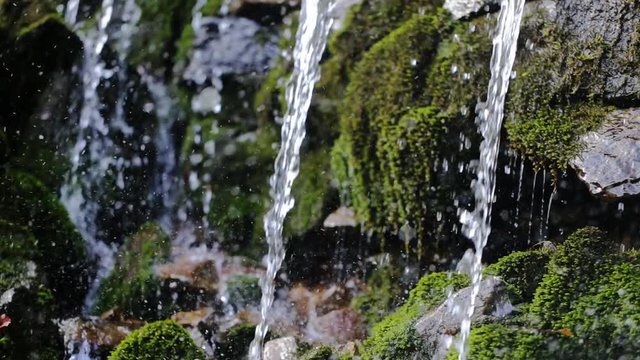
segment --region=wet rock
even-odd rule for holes
[[[355,212],[351,209],[345,207],[341,207],[332,213],[324,220],[323,225],[325,227],[331,228],[336,227],[353,227],[357,225],[357,222],[355,216]]]
[[[607,44],[605,54],[600,63],[600,68],[604,81],[604,96],[611,99],[640,99],[640,72],[636,71],[640,60],[638,56],[638,49],[640,49],[640,3],[636,1],[618,0],[591,3],[578,0],[560,0],[557,4],[558,16],[556,20],[563,30],[580,40],[586,42],[601,39]]]
[[[197,33],[189,63],[183,75],[183,79],[202,85],[208,82],[219,88],[219,79],[222,75],[231,74],[263,73],[269,69],[278,55],[277,37],[263,29],[259,24],[249,19],[232,17],[218,18],[203,18],[201,26],[204,30]]]
[[[297,351],[297,345],[296,341],[294,337],[285,337],[269,341],[265,344],[263,352],[263,360],[295,360]]]
[[[444,8],[450,12],[456,20],[458,19],[472,15],[481,11],[485,8],[488,10],[489,6],[497,4],[495,0],[445,0]]]
[[[318,340],[324,341],[322,342],[343,344],[350,341],[360,340],[364,338],[366,334],[366,330],[362,320],[358,314],[352,308],[345,308],[332,311],[316,319],[312,324],[314,327],[314,334],[309,334],[316,336]]]
[[[171,319],[175,321],[179,324],[194,327],[196,327],[198,324],[207,322],[214,311],[214,309],[210,307],[204,307],[191,311],[179,312],[171,316]]]
[[[592,194],[615,198],[640,194],[640,108],[616,110],[608,114],[604,124],[597,130],[586,134],[580,138],[585,147],[578,156],[571,161],[571,165],[575,168],[580,178],[587,183]]]
[[[417,333],[424,339],[429,358],[436,359],[444,359],[447,353],[444,338],[455,336],[460,331],[461,315],[463,309],[455,308],[461,304],[469,304],[472,288],[468,287],[459,291],[435,310],[419,319],[415,326]],[[510,313],[511,307],[507,300],[508,296],[504,283],[498,277],[488,277],[482,280],[479,293],[476,300],[472,322],[476,322],[503,317]]]
[[[204,260],[194,260],[187,256],[179,257],[175,262],[166,264],[156,267],[156,273],[160,279],[166,281],[177,280],[182,282],[195,289],[202,290],[209,293],[214,293],[217,289],[218,277],[214,261],[206,259]]]
[[[98,319],[88,320],[84,320],[76,318],[60,321],[59,328],[64,333],[66,345],[73,344],[80,344],[84,342],[88,343],[91,349],[95,349],[98,352],[112,350],[134,330],[144,325],[143,321],[129,319],[111,320]]]

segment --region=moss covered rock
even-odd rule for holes
[[[367,288],[364,293],[353,299],[351,306],[363,316],[369,328],[379,322],[393,310],[403,297],[403,291],[400,280],[401,275],[399,267],[391,266],[386,266],[375,269],[367,280]]]
[[[591,285],[586,295],[580,298],[571,311],[563,316],[562,325],[572,331],[582,344],[582,359],[598,359],[609,358],[613,359],[632,358],[640,352],[640,266],[636,264],[623,263],[612,268]]]
[[[588,292],[594,285],[594,281],[610,270],[616,246],[606,238],[604,233],[594,227],[588,227],[579,230],[572,234],[567,239],[552,256],[549,262],[546,274],[536,291],[529,312],[538,319],[540,327],[555,327],[562,326],[560,322],[565,314],[573,308],[580,297]]]
[[[498,262],[487,267],[485,273],[497,276],[503,280],[512,296],[512,302],[517,303],[530,302],[547,271],[547,265],[552,255],[551,250],[530,250],[532,251],[515,252],[501,258]]]
[[[438,29],[443,23],[436,15],[414,17],[372,47],[365,55],[354,71],[352,80],[347,89],[341,117],[341,135],[334,149],[333,166],[343,189],[349,189],[347,196],[364,222],[371,226],[381,228],[387,225],[400,226],[405,220],[420,223],[419,219],[423,212],[409,214],[402,199],[407,193],[389,168],[399,157],[397,132],[415,130],[416,135],[421,141],[430,142],[429,132],[421,136],[417,134],[422,121],[427,129],[431,121],[438,121],[433,116],[433,111],[422,111],[418,119],[405,118],[403,125],[398,122],[410,107],[420,107],[420,87],[416,88],[415,83],[425,78],[424,70],[431,61],[439,40]],[[420,159],[425,163],[416,172],[428,166],[430,157]],[[426,173],[423,181],[429,178]]]
[[[242,359],[248,352],[250,344],[254,337],[255,333],[255,325],[247,324],[239,324],[228,329],[220,338],[216,345],[216,351],[217,359],[222,360],[229,360]]]
[[[22,172],[10,171],[0,176],[0,217],[11,223],[28,228],[37,240],[33,249],[28,249],[33,255],[32,259],[42,272],[47,274],[47,281],[62,309],[73,311],[79,310],[84,293],[87,288],[87,265],[83,240],[71,222],[66,211],[54,194],[35,178]]]
[[[110,309],[116,308],[128,316],[148,320],[154,320],[162,318],[171,313],[171,307],[172,301],[163,297],[161,281],[155,276],[153,266],[158,263],[167,260],[170,250],[170,239],[159,226],[153,223],[149,223],[142,226],[138,232],[126,240],[117,256],[117,260],[114,268],[107,278],[103,280],[98,291],[97,301],[93,312],[99,314]]]
[[[450,291],[455,291],[467,286],[469,282],[467,277],[459,274],[441,273],[432,273],[422,278],[411,292],[406,302],[392,314],[388,316],[373,327],[370,337],[363,341],[360,350],[361,355],[364,360],[373,359],[387,360],[412,358],[422,350],[422,341],[416,332],[413,326],[420,316],[442,303],[447,297]]]
[[[259,306],[261,295],[261,290],[259,284],[259,278],[253,276],[241,275],[237,275],[230,278],[227,282],[227,289],[229,302],[237,308],[244,308],[250,306]]]
[[[180,325],[173,321],[166,320],[148,324],[130,334],[116,349],[109,357],[109,360],[143,360],[147,359],[152,360],[162,359],[171,360],[204,360],[205,356],[202,350],[198,348],[188,333]]]

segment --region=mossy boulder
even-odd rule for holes
[[[401,157],[398,153],[398,132],[415,130],[416,137],[429,144],[431,139],[430,134],[417,135],[422,121],[427,129],[431,121],[437,122],[433,111],[419,112],[421,116],[413,121],[406,118],[403,125],[398,122],[410,107],[420,107],[421,87],[415,85],[425,78],[425,70],[431,61],[439,40],[439,32],[442,22],[436,15],[414,17],[372,47],[365,55],[354,71],[352,79],[347,89],[341,113],[341,135],[334,148],[332,164],[341,186],[345,200],[353,204],[357,213],[368,226],[378,228],[389,226],[397,228],[407,220],[417,227],[424,212],[410,213],[403,198],[409,192],[398,183],[398,179],[389,167]],[[421,159],[423,165],[414,171],[423,170],[428,167],[431,157]],[[422,183],[428,179],[428,174],[423,174]],[[414,124],[409,130],[406,123]],[[413,148],[405,146],[406,152]]]
[[[37,240],[33,249],[25,249],[32,252],[32,259],[43,274],[47,274],[47,284],[52,291],[62,311],[79,311],[88,283],[87,264],[83,240],[71,222],[66,211],[54,194],[35,178],[27,174],[16,171],[8,171],[0,176],[0,218],[13,224],[27,228]]]
[[[616,250],[616,244],[609,240],[602,231],[592,227],[586,227],[571,234],[552,256],[547,267],[547,272],[536,291],[530,307],[530,314],[535,317],[541,327],[561,327],[561,321],[564,315],[574,307],[576,302],[594,286],[594,281],[609,271],[614,260],[613,255]]]
[[[125,338],[109,357],[108,360],[143,360],[147,359],[152,360],[162,359],[171,360],[204,360],[205,356],[203,352],[194,342],[187,331],[174,321],[168,320],[164,320],[148,324],[141,328],[135,331]]]
[[[323,345],[319,346],[316,346],[305,352],[300,356],[300,360],[330,360],[334,358],[334,353],[332,348],[328,346]]]
[[[34,260],[38,252],[37,241],[33,234],[23,227],[0,220],[0,294],[4,303],[0,307],[0,313],[8,315],[11,319],[11,323],[3,332],[0,348],[2,352],[1,359],[56,358],[63,356],[62,339],[53,320],[61,314],[59,306],[50,288],[46,273],[35,264]]]
[[[98,314],[114,308],[128,316],[146,320],[157,320],[171,314],[173,302],[162,289],[163,283],[155,276],[153,265],[166,261],[169,255],[171,243],[169,238],[159,226],[153,223],[147,223],[141,227],[139,231],[126,240],[116,258],[116,263],[108,277],[103,280],[98,291],[97,299],[93,312]]]
[[[245,308],[249,306],[255,307],[259,305],[261,296],[261,290],[259,284],[259,278],[253,276],[241,275],[236,275],[228,279],[227,284],[227,289],[229,302],[237,308]]]
[[[567,168],[569,160],[580,153],[581,145],[577,140],[580,135],[595,129],[603,122],[607,109],[603,101],[603,90],[605,79],[599,70],[602,59],[607,50],[607,44],[603,38],[598,36],[588,40],[579,40],[567,34],[559,27],[548,23],[544,25],[538,25],[533,28],[543,36],[533,34],[533,39],[538,41],[536,51],[532,52],[524,51],[514,69],[518,75],[512,82],[506,107],[509,115],[505,124],[510,145],[531,160],[537,167],[563,170]]]
[[[420,317],[443,302],[447,297],[450,291],[456,291],[468,285],[469,281],[467,277],[459,274],[443,273],[432,273],[422,278],[411,292],[406,302],[393,313],[374,326],[370,337],[363,341],[359,349],[363,360],[376,359],[400,359],[411,358],[422,351],[423,344],[421,338],[415,331],[414,324]]]
[[[367,326],[370,327],[379,322],[390,313],[403,298],[403,291],[400,280],[401,276],[399,267],[391,266],[383,266],[375,269],[367,279],[367,288],[362,294],[353,299],[351,305],[366,321]]]
[[[247,355],[251,341],[253,340],[255,333],[255,325],[249,324],[240,324],[232,327],[220,336],[219,340],[216,344],[216,355],[218,360],[229,360],[242,359]]]
[[[640,266],[636,264],[623,263],[610,269],[591,285],[587,293],[578,300],[571,311],[565,314],[562,320],[562,325],[570,330],[579,339],[582,346],[582,359],[598,359],[609,358],[613,359],[632,358],[640,352]]]
[[[519,252],[515,252],[501,258],[497,263],[493,264],[486,268],[485,273],[497,276],[504,282],[511,296],[511,300],[516,303],[530,302],[533,298],[537,288],[547,272],[547,265],[552,255],[551,250],[541,249]]]

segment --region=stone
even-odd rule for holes
[[[156,273],[160,279],[166,281],[177,280],[182,282],[195,289],[201,289],[207,292],[212,293],[217,290],[218,282],[218,277],[215,262],[209,259],[197,259],[195,260],[188,256],[181,256],[173,262],[161,265],[156,268]]]
[[[570,161],[580,177],[588,186],[591,194],[612,198],[620,198],[640,194],[640,107],[622,110],[615,110],[608,114],[602,126],[597,130],[583,135],[580,140],[584,146],[579,155]]]
[[[344,207],[340,207],[326,218],[323,223],[323,226],[327,228],[340,227],[354,227],[358,224],[355,217],[355,213],[352,209]]]
[[[263,360],[294,360],[298,357],[296,355],[298,350],[297,343],[294,337],[285,337],[283,338],[275,339],[267,342],[264,347],[263,354]]]
[[[415,325],[416,332],[421,336],[425,343],[429,358],[434,359],[445,359],[447,352],[446,341],[459,333],[464,304],[469,303],[473,287],[467,287],[454,294],[444,303],[428,314],[419,319]],[[512,309],[511,305],[508,301],[507,289],[502,281],[496,277],[487,277],[482,280],[475,304],[472,323],[493,319],[499,319],[508,315]]]
[[[587,2],[580,0],[557,0],[557,23],[564,31],[581,41],[588,41],[600,38],[607,44],[606,52],[600,64],[600,71],[604,78],[604,96],[609,99],[633,99],[638,100],[640,96],[640,72],[636,69],[639,63],[640,35],[640,1],[615,0],[592,2]]]
[[[171,316],[171,320],[175,321],[179,324],[184,326],[188,326],[195,327],[201,323],[206,323],[207,321],[214,312],[214,309],[210,307],[203,307],[198,309],[191,311],[180,312],[176,313]]]
[[[348,307],[332,311],[309,322],[314,331],[313,336],[325,343],[343,344],[351,341],[362,340],[366,335],[366,329],[361,318],[355,310]]]
[[[220,77],[229,74],[244,74],[257,73],[262,74],[272,67],[279,53],[276,36],[267,32],[257,23],[249,19],[232,17],[220,18],[207,17],[202,19],[201,30],[197,32],[194,42],[194,48],[190,56],[189,63],[183,74],[183,78],[198,85],[212,84],[217,88],[221,87]]]
[[[450,12],[456,20],[479,12],[483,10],[483,8],[488,8],[497,2],[494,0],[445,0],[444,8]]]

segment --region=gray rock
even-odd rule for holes
[[[450,12],[456,20],[480,12],[484,8],[488,9],[492,5],[496,4],[498,2],[495,0],[445,0],[444,8]]]
[[[614,198],[640,194],[640,108],[616,110],[608,114],[603,125],[596,131],[585,134],[581,139],[584,147],[579,156],[571,160],[571,164],[576,170],[583,181],[588,184],[591,193]]]
[[[640,71],[636,68],[629,65],[629,60],[638,56],[636,52],[640,49],[640,2],[625,0],[589,1],[577,0],[558,0],[556,23],[565,31],[582,42],[600,38],[609,45],[600,65],[604,79],[604,96],[611,99],[629,98],[640,99]],[[636,62],[640,60],[636,58]]]
[[[294,337],[285,337],[283,338],[275,339],[267,342],[264,347],[263,354],[263,360],[295,360],[297,351],[297,345],[296,341]]]
[[[460,332],[460,324],[462,320],[462,310],[465,304],[469,304],[471,296],[472,288],[467,287],[454,294],[443,304],[428,314],[419,319],[415,326],[416,331],[425,342],[426,354],[421,354],[424,358],[435,359],[445,359],[447,352],[446,341]],[[498,277],[487,277],[480,283],[480,291],[476,299],[472,322],[476,322],[501,318],[509,314],[512,310],[504,283]]]
[[[183,74],[185,80],[192,81],[199,85],[211,83],[216,87],[220,87],[216,83],[222,75],[233,74],[264,73],[270,68],[277,57],[279,52],[276,36],[267,32],[257,22],[244,18],[229,17],[221,18],[207,17],[200,21],[194,42],[194,48],[190,55],[189,63]]]

